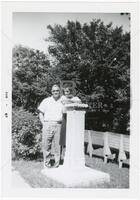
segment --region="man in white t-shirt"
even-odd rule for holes
[[[43,151],[44,163],[47,168],[50,168],[51,166],[50,160],[51,158],[51,154],[52,142],[54,139],[54,150],[55,162],[54,167],[58,167],[59,166],[60,158],[60,147],[59,143],[60,135],[60,131],[61,127],[62,119],[63,106],[60,99],[60,89],[58,85],[54,85],[52,88],[52,96],[44,99],[39,106],[38,109],[40,111],[39,116],[41,122],[43,126],[43,134],[42,141]]]

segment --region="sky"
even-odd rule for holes
[[[122,26],[123,27],[123,31],[125,32],[130,30],[130,21],[126,15],[121,15],[118,13],[57,13],[29,12],[30,13],[23,12],[19,12],[21,13],[15,12],[17,13],[13,13],[13,41],[15,45],[21,44],[21,45],[25,46],[42,51],[47,54],[48,43],[43,39],[48,38],[50,32],[46,29],[49,24],[53,26],[54,24],[58,24],[65,25],[68,20],[76,21],[76,20],[82,23],[88,23],[93,19],[100,19],[105,23],[103,24],[108,24],[112,22],[114,27],[118,26]]]

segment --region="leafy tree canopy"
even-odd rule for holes
[[[13,50],[13,106],[23,107],[23,108],[32,112],[36,110],[38,103],[44,98],[50,95],[50,87],[52,80],[50,73],[50,63],[46,55],[43,53],[37,50],[35,50],[20,46],[15,46]]]
[[[46,41],[51,41],[51,45],[49,47],[49,52],[56,61],[54,73],[62,80],[72,80],[76,82],[77,90],[78,94],[82,99],[84,101],[89,101],[93,103],[101,103],[102,105],[101,112],[104,119],[109,121],[105,123],[108,124],[108,129],[114,129],[117,131],[126,131],[127,126],[129,119],[129,113],[130,90],[129,86],[130,78],[130,33],[123,33],[122,27],[113,28],[111,23],[106,25],[100,20],[94,19],[88,25],[87,23],[83,24],[83,25],[79,22],[68,21],[65,26],[59,25],[50,26],[46,27],[50,30],[50,36]],[[93,110],[97,113],[100,109],[96,108]],[[93,109],[93,104],[90,108]]]
[[[49,57],[42,52],[21,46],[15,46],[13,50],[13,107],[21,107],[31,112],[35,112],[38,105],[42,99],[50,95],[51,87],[53,83],[59,83],[63,80],[73,80],[76,84],[77,95],[81,98],[83,102],[87,102],[90,108],[94,113],[94,117],[97,117],[96,127],[100,130],[109,130],[127,134],[127,129],[129,125],[130,95],[130,33],[124,33],[122,27],[113,27],[111,23],[106,25],[100,20],[94,19],[89,23],[82,24],[79,22],[68,21],[65,26],[57,24],[53,26],[49,25],[48,28],[50,32],[50,36],[46,38],[46,42],[49,42]]]

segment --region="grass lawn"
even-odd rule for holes
[[[41,161],[29,161],[22,160],[18,161],[13,161],[12,164],[13,166],[20,174],[31,187],[36,188],[48,188],[52,187],[61,188],[65,187],[65,186],[50,179],[45,176],[41,173],[41,171],[43,168],[43,162]],[[111,182],[110,180],[110,185],[104,184],[106,185],[99,186],[101,185],[97,185],[96,188],[129,188],[129,168],[125,167],[119,169],[118,164],[110,162],[106,164],[104,164],[102,159],[100,158],[95,157],[89,158],[89,156],[87,155],[85,156],[86,160],[86,165],[94,169],[102,171],[110,174]],[[93,188],[91,184],[90,188]]]

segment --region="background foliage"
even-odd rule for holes
[[[91,104],[90,108],[94,113],[94,115],[100,123],[98,123],[98,129],[102,130],[104,126],[108,130],[125,133],[127,129],[129,120],[130,98],[130,33],[123,33],[122,27],[113,28],[111,23],[106,25],[100,20],[93,20],[88,24],[81,25],[77,20],[76,22],[68,21],[66,26],[57,25],[53,26],[47,26],[50,31],[50,37],[46,40],[52,42],[49,48],[49,52],[55,60],[55,70],[54,74],[62,80],[73,80],[76,82],[77,90],[77,95],[85,102]]]
[[[38,50],[29,49],[29,48],[24,47],[20,46],[15,46],[13,50],[13,97],[12,95],[13,103],[13,107],[22,107],[26,110],[30,111],[31,112],[35,112],[38,104],[42,99],[49,95],[50,95],[50,90],[51,78],[49,75],[51,66],[49,61],[46,55]]]
[[[12,116],[12,155],[13,159],[23,158],[27,158],[34,159],[38,157],[40,157],[42,151],[41,146],[42,146],[41,143],[42,138],[41,133],[41,129],[42,127],[40,122],[38,118],[38,116],[36,116],[29,112],[22,109],[13,109]]]
[[[49,45],[49,56],[38,50],[31,49],[20,45],[13,48],[13,91],[12,95],[13,101],[13,148],[16,155],[22,156],[38,155],[40,152],[40,142],[38,143],[37,137],[40,138],[41,129],[40,128],[40,123],[37,116],[37,106],[42,100],[50,95],[51,87],[54,83],[59,83],[63,80],[73,80],[76,84],[77,95],[85,102],[89,104],[89,110],[86,115],[86,128],[103,131],[112,131],[127,134],[129,133],[129,126],[130,94],[130,33],[124,33],[122,27],[113,27],[111,23],[106,25],[100,20],[93,20],[88,24],[82,24],[79,22],[68,21],[66,25],[56,25],[47,27],[51,35],[45,40]]]

